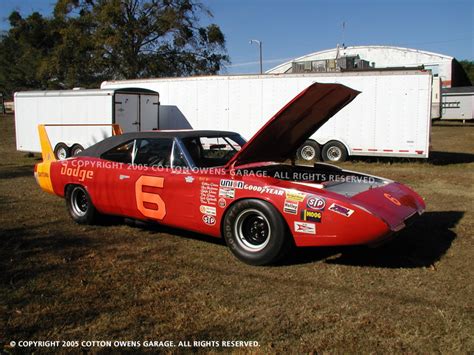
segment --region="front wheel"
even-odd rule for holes
[[[66,205],[68,210],[71,217],[76,223],[81,224],[93,224],[97,219],[98,214],[87,191],[81,186],[77,185],[72,185],[67,187],[66,194]]]
[[[274,263],[284,256],[289,249],[289,240],[287,231],[287,227],[280,213],[270,204],[261,200],[250,199],[239,201],[232,206],[225,215],[223,228],[224,232],[224,237],[228,246],[234,255],[245,263],[252,265],[265,265]]]

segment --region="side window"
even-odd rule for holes
[[[188,167],[188,164],[186,160],[185,155],[181,148],[179,144],[175,141],[173,145],[173,148],[171,160],[171,164],[173,168],[178,167]]]
[[[134,146],[134,140],[125,143],[120,145],[102,154],[101,157],[103,159],[116,162],[127,163],[132,163],[132,158]]]
[[[151,138],[149,139],[141,139],[137,140],[136,147],[136,153],[134,157],[133,164],[141,165],[145,166],[166,167],[170,167],[171,163],[170,164],[171,155],[173,144],[173,140],[166,138]]]

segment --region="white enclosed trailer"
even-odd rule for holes
[[[441,120],[461,120],[465,121],[474,119],[474,86],[469,86],[467,87],[462,87],[446,88],[442,89],[442,113]]]
[[[114,89],[104,90],[90,90],[84,89],[74,90],[17,92],[14,96],[15,104],[15,117],[17,150],[29,152],[41,152],[40,144],[37,130],[39,124],[47,124],[49,138],[57,156],[65,158],[111,135],[112,131],[111,124],[118,123],[125,132],[154,129],[158,128],[158,115],[159,97],[157,93],[142,89],[130,89],[125,88],[118,90]]]
[[[430,71],[414,70],[398,70],[396,71],[376,71],[333,73],[279,74],[227,76],[214,76],[116,81],[102,82],[101,89],[140,88],[156,91],[160,94],[159,129],[176,129],[183,128],[229,130],[238,132],[248,139],[267,121],[297,94],[314,82],[327,83],[340,83],[362,92],[354,101],[339,112],[316,132],[298,151],[300,157],[310,160],[322,152],[323,160],[342,161],[347,155],[408,157],[427,158],[429,154],[432,77]],[[275,144],[285,144],[285,142],[275,142]]]

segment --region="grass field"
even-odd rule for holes
[[[222,242],[205,236],[157,227],[134,226],[113,222],[99,226],[80,226],[73,223],[67,214],[63,200],[40,191],[31,172],[36,159],[15,151],[13,116],[0,116],[0,346],[7,351],[9,342],[23,340],[215,340],[254,340],[259,342],[259,348],[234,348],[235,351],[256,351],[260,353],[305,352],[474,352],[474,270],[473,265],[474,239],[474,126],[455,124],[434,125],[432,133],[433,152],[429,161],[358,160],[344,163],[344,167],[390,178],[411,186],[425,198],[428,210],[411,228],[402,232],[396,240],[378,249],[354,248],[313,248],[296,251],[282,264],[271,267],[250,267],[236,260]],[[224,348],[199,348],[198,351],[228,351]],[[185,351],[185,348],[172,348],[165,351]]]

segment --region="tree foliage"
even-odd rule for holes
[[[459,61],[459,62],[463,68],[467,75],[467,76],[472,84],[474,85],[474,61],[464,60]]]
[[[14,91],[29,88],[39,89],[56,88],[70,88],[75,86],[96,87],[104,80],[172,76],[185,76],[201,74],[216,74],[223,64],[228,62],[225,46],[225,38],[218,25],[214,24],[200,27],[200,15],[212,16],[210,12],[201,4],[192,0],[58,0],[55,6],[53,15],[46,19],[36,12],[23,19],[17,11],[10,15],[10,30],[0,38],[0,90],[10,93]]]

